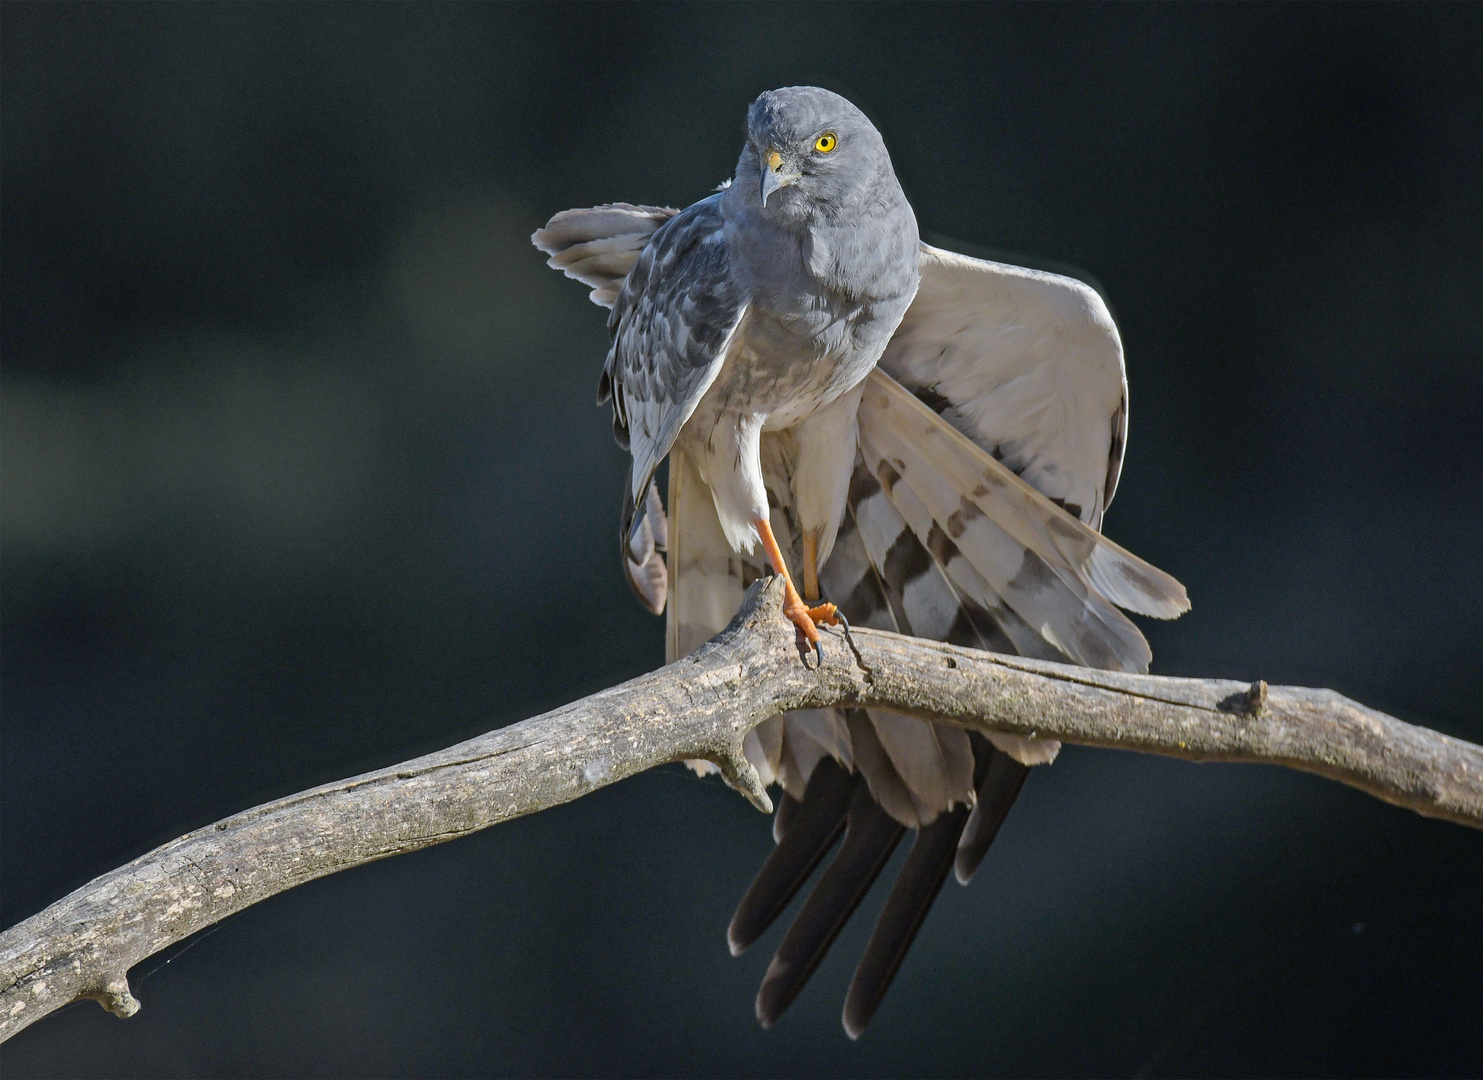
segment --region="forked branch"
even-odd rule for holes
[[[1483,829],[1483,748],[1400,721],[1325,690],[1117,673],[1004,656],[870,630],[854,631],[856,654],[834,633],[822,669],[801,664],[792,626],[780,615],[781,583],[755,585],[733,623],[699,651],[667,667],[550,712],[417,759],[267,803],[182,836],[79,889],[0,935],[0,1040],[77,998],[92,997],[121,1017],[138,1011],[126,979],[132,965],[227,916],[298,884],[363,863],[423,848],[567,801],[659,764],[689,758],[709,758],[761,809],[771,805],[740,748],[745,733],[771,715],[792,709],[852,705],[878,706],[964,726],[1199,760],[1273,763],[1327,776],[1419,813]]]

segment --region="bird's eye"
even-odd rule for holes
[[[818,137],[814,145],[814,149],[821,153],[830,153],[837,147],[837,137],[832,133],[826,132]]]

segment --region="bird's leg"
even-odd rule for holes
[[[803,568],[804,584],[803,596],[810,602],[820,600],[820,593],[817,570],[818,533],[815,528],[804,531],[803,545],[804,564]]]
[[[806,609],[813,622],[842,626],[846,642],[866,675],[867,681],[871,680],[873,670],[866,662],[852,639],[850,625],[844,614],[834,604],[826,602]],[[820,597],[817,568],[818,529],[804,531],[803,539],[804,559],[804,597],[808,602],[818,601]]]
[[[836,624],[839,619],[833,604],[825,604],[812,608],[805,604],[794,585],[779,547],[767,519],[759,518],[754,521],[766,556],[774,572],[783,577],[785,588],[783,610],[786,617],[795,624],[806,640],[818,650],[819,642],[818,624]],[[816,537],[811,545],[806,535],[805,543],[806,557],[806,576],[813,567],[813,589],[817,599],[817,582],[815,561],[806,554],[812,550],[816,553]]]
[[[804,585],[803,596],[805,600],[814,605],[808,608],[810,617],[815,623],[838,624],[842,619],[835,605],[831,603],[817,604],[821,597],[818,576],[818,529],[805,530],[803,537],[804,564],[803,569]]]

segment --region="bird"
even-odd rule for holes
[[[823,87],[793,86],[764,92],[750,105],[735,176],[684,210],[622,202],[558,212],[531,239],[553,268],[591,288],[590,300],[609,309],[610,346],[599,381],[598,404],[611,403],[615,440],[632,455],[618,532],[625,579],[649,611],[666,614],[666,659],[678,660],[725,627],[753,582],[770,574],[784,579],[784,613],[818,663],[826,662],[818,627],[843,621],[981,649],[1123,671],[1146,671],[1152,653],[1125,610],[1167,620],[1190,608],[1184,586],[1099,533],[1118,483],[1127,438],[1128,394],[1121,338],[1101,293],[1077,279],[968,256],[924,243],[880,131],[856,105]],[[784,788],[773,821],[774,848],[739,904],[727,932],[733,955],[758,941],[838,845],[778,946],[755,1000],[758,1021],[770,1028],[796,998],[907,833],[917,833],[846,993],[842,1026],[856,1040],[876,1013],[950,871],[965,886],[981,863],[1032,769],[1054,762],[1060,744],[1032,736],[973,732],[880,709],[835,708],[773,716],[746,735],[742,749],[764,783]],[[655,474],[667,457],[667,499],[661,499]]]

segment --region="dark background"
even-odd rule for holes
[[[662,661],[662,627],[627,595],[612,543],[625,463],[593,398],[606,316],[543,263],[526,238],[554,210],[618,199],[686,205],[731,173],[749,99],[773,86],[813,81],[848,94],[879,123],[925,232],[975,250],[1093,274],[1118,314],[1129,358],[1133,436],[1109,534],[1187,583],[1195,610],[1173,625],[1145,623],[1160,671],[1332,687],[1413,722],[1483,741],[1483,550],[1483,7],[616,7],[3,5],[3,311],[3,920],[7,926],[153,845],[251,804],[452,743],[650,669]],[[842,994],[882,896],[874,896],[777,1031],[758,1030],[751,1001],[779,932],[737,961],[724,946],[729,910],[770,845],[768,822],[720,785],[669,767],[460,842],[317,881],[260,905],[131,973],[143,1012],[123,1023],[87,1002],[34,1025],[0,1050],[6,1076],[631,1074],[1476,1075],[1483,1067],[1483,844],[1477,834],[1395,809],[1333,783],[1271,767],[1209,766],[1071,748],[1033,779],[971,889],[948,885],[881,1013],[858,1045],[839,1030]]]

